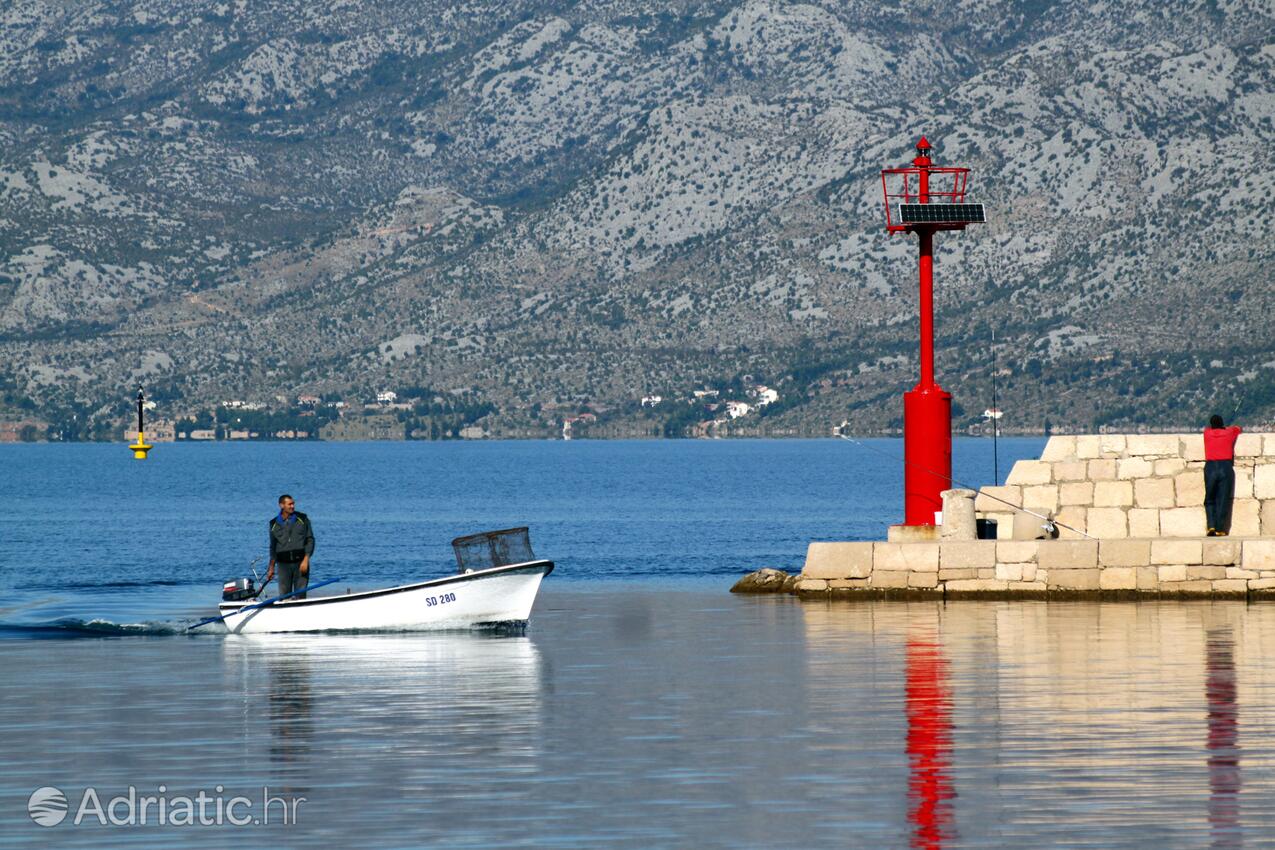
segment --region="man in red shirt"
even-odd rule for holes
[[[1226,536],[1229,532],[1235,483],[1234,464],[1234,446],[1242,429],[1235,425],[1226,428],[1221,416],[1214,414],[1209,421],[1209,425],[1203,432],[1206,460],[1204,469],[1205,489],[1205,506],[1209,536]]]

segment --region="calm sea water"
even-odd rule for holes
[[[1264,654],[1275,634],[1275,607],[1237,603],[833,603],[729,596],[735,576],[764,564],[796,568],[809,539],[875,538],[901,512],[897,442],[720,442],[163,446],[143,464],[116,446],[17,446],[0,450],[0,581],[5,589],[0,640],[0,846],[307,847],[902,847],[1243,847],[1275,843],[1275,680]],[[468,531],[530,523],[538,554],[556,560],[526,635],[184,636],[177,627],[214,609],[221,580],[239,574],[264,547],[264,522],[285,489],[312,515],[320,541],[314,571],[365,587],[450,571],[448,540]],[[991,480],[990,443],[959,441],[956,476],[976,485]],[[38,826],[27,811],[33,791],[60,788],[70,812],[58,826]],[[185,825],[180,808],[203,793],[206,821],[227,814],[268,823]],[[1037,453],[1041,441],[1001,441],[1002,462]],[[110,825],[139,819],[140,798],[150,797],[147,825]],[[179,815],[158,826],[160,802]]]

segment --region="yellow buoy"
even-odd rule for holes
[[[153,446],[145,443],[143,430],[144,426],[143,416],[144,398],[144,393],[143,388],[139,386],[139,390],[137,401],[138,428],[136,441],[128,446],[136,459],[146,459],[150,450]]]
[[[135,459],[146,459],[149,451],[153,446],[142,442],[142,436],[139,434],[137,441],[128,447],[133,451]]]

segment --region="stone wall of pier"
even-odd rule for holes
[[[997,519],[1000,539],[1012,537],[1013,513],[1009,504],[1052,516],[1072,529],[1102,539],[1174,537],[1198,537],[1206,534],[1203,478],[1204,452],[1201,434],[1181,435],[1091,435],[1050,437],[1040,460],[1017,461],[1002,487],[987,487],[980,491],[975,507],[981,517]],[[1236,490],[1230,535],[1240,537],[1275,536],[1275,434],[1241,434],[1236,446]],[[1076,538],[1082,535],[1064,527],[1059,536]]]
[[[979,516],[998,520],[998,540],[943,540],[927,542],[812,542],[796,590],[801,595],[1063,596],[1087,594],[1144,595],[1275,596],[1275,434],[1244,434],[1236,448],[1236,497],[1229,537],[1205,537],[1202,437],[1197,434],[1178,435],[1086,435],[1051,437],[1040,459],[1016,462],[1004,486],[984,488],[975,501]],[[1013,540],[1014,513],[1009,504],[1054,517],[1066,526],[1057,540]]]

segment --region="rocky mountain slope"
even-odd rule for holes
[[[756,427],[822,432],[844,418],[861,431],[898,425],[898,392],[915,381],[915,241],[884,233],[879,169],[906,162],[921,132],[935,142],[937,162],[971,166],[971,199],[989,204],[990,223],[938,237],[939,378],[956,397],[958,425],[974,423],[988,403],[994,350],[1007,426],[1189,425],[1213,408],[1253,418],[1275,413],[1275,361],[1270,332],[1275,120],[1275,17],[1268,3],[1247,0],[1103,3],[1030,0],[787,3],[774,0],[415,2],[384,0],[327,3],[169,0],[17,0],[0,9],[0,414],[85,422],[124,414],[133,384],[144,380],[169,412],[300,393],[370,396],[378,389],[412,385],[493,403],[490,421],[557,427],[565,410],[635,417],[643,394],[679,399],[747,373],[781,390]]]

